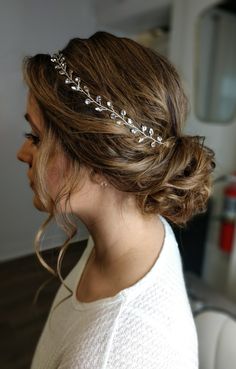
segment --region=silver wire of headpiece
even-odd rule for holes
[[[154,138],[154,129],[142,124],[141,129],[136,126],[131,118],[127,117],[126,110],[122,109],[119,114],[114,110],[112,101],[107,101],[106,104],[107,106],[102,105],[102,98],[100,95],[93,99],[90,94],[89,89],[86,85],[81,86],[81,78],[77,75],[73,80],[73,73],[75,72],[70,69],[68,70],[64,55],[59,51],[58,53],[54,53],[51,57],[51,61],[56,64],[54,69],[58,69],[60,75],[65,75],[66,78],[65,81],[66,84],[71,84],[71,90],[79,91],[86,95],[85,104],[89,104],[93,103],[96,104],[95,110],[100,112],[103,111],[110,111],[110,118],[116,122],[119,125],[123,124],[129,127],[131,134],[141,133],[144,137],[138,137],[138,143],[142,143],[145,139],[149,139],[152,141],[150,145],[155,148],[156,144],[164,144],[162,137],[158,135]],[[126,121],[125,116],[127,119]]]

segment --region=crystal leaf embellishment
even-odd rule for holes
[[[100,105],[101,103],[101,96],[97,96],[96,99],[96,100]]]
[[[154,132],[154,131],[151,127],[149,130],[149,136],[152,136]]]
[[[87,106],[92,103],[96,105],[95,110],[100,112],[104,110],[110,112],[110,118],[114,120],[116,124],[120,125],[122,124],[127,126],[132,134],[136,134],[138,131],[143,137],[138,137],[138,143],[142,142],[146,139],[152,139],[151,146],[155,148],[156,144],[163,144],[161,136],[157,135],[155,140],[153,137],[154,132],[153,128],[141,124],[141,128],[133,122],[132,118],[126,117],[126,110],[122,109],[120,112],[120,116],[114,109],[113,106],[112,101],[106,101],[106,105],[102,105],[102,97],[99,95],[94,98],[92,98],[90,94],[89,89],[86,85],[80,86],[81,80],[79,76],[73,77],[73,70],[69,69],[65,61],[65,58],[61,52],[57,52],[59,53],[54,53],[51,57],[51,61],[56,64],[54,67],[58,71],[60,75],[65,75],[65,84],[72,84],[71,89],[75,91],[79,91],[85,95],[86,95],[84,102]]]
[[[107,101],[107,106],[111,108],[113,108],[112,103],[111,101]]]
[[[101,111],[100,112],[104,109],[101,107],[95,107],[96,112],[97,111]]]

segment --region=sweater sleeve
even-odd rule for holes
[[[178,323],[174,326],[169,326],[168,331],[165,324],[162,325],[160,321],[156,322],[146,316],[141,315],[139,311],[133,309],[132,313],[124,314],[121,318],[112,342],[107,359],[106,364],[102,369],[184,369],[198,369],[198,343],[195,328],[192,324],[191,316],[186,318],[186,326],[181,327]],[[133,316],[131,320],[127,317]],[[189,329],[191,327],[194,329]]]
[[[61,363],[57,369],[184,369],[198,369],[197,354],[197,337],[194,333],[195,331],[188,330],[189,322],[186,320],[186,330],[183,326],[180,332],[178,326],[172,328],[178,331],[166,330],[165,324],[162,327],[159,320],[157,325],[149,317],[140,316],[138,311],[133,310],[131,316],[131,311],[123,312],[112,334],[106,342],[106,346],[104,349],[104,341],[99,343],[99,337],[96,337],[97,347],[91,342],[84,343],[87,348],[77,352],[83,352],[83,357],[78,356],[75,351],[70,353],[68,349],[66,355],[62,356]]]

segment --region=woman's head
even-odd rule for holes
[[[210,193],[211,185],[210,175],[214,165],[212,151],[204,147],[200,137],[183,135],[182,130],[187,112],[187,101],[176,70],[166,59],[150,49],[142,46],[130,39],[117,37],[105,32],[97,32],[88,39],[73,38],[62,51],[68,67],[81,78],[81,82],[88,86],[92,97],[101,95],[103,103],[111,100],[117,112],[124,108],[128,115],[138,126],[145,125],[152,128],[161,135],[165,144],[153,147],[146,143],[138,143],[127,127],[115,125],[107,112],[97,112],[92,105],[85,104],[83,94],[73,90],[65,82],[65,78],[57,72],[49,54],[39,54],[24,60],[24,76],[30,92],[29,96],[36,105],[43,122],[43,136],[35,157],[34,170],[34,178],[40,200],[47,211],[51,213],[55,212],[55,202],[62,198],[69,198],[75,189],[82,183],[85,172],[91,175],[91,181],[97,175],[101,176],[116,190],[133,196],[138,209],[144,216],[157,213],[163,215],[176,224],[183,224],[193,215],[204,210]],[[48,184],[48,178],[55,178],[55,183],[60,184],[56,189],[53,196]]]

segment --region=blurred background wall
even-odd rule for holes
[[[88,0],[72,1],[53,0],[49,1],[12,0],[0,2],[0,26],[1,60],[0,77],[1,81],[0,88],[0,135],[1,143],[0,148],[1,152],[0,159],[1,181],[1,216],[0,229],[1,239],[0,260],[6,260],[34,252],[32,241],[36,231],[46,216],[32,207],[32,198],[33,194],[30,188],[26,174],[28,169],[26,164],[19,162],[16,158],[16,153],[23,141],[23,131],[29,131],[28,125],[24,120],[26,97],[27,90],[22,81],[21,68],[22,59],[26,55],[32,55],[39,52],[52,53],[65,45],[69,39],[76,36],[87,37],[96,30],[96,21],[93,1]],[[55,226],[50,227],[49,232],[42,247],[52,247],[60,243],[63,238],[63,233]],[[85,237],[86,232],[82,227],[80,237]]]

